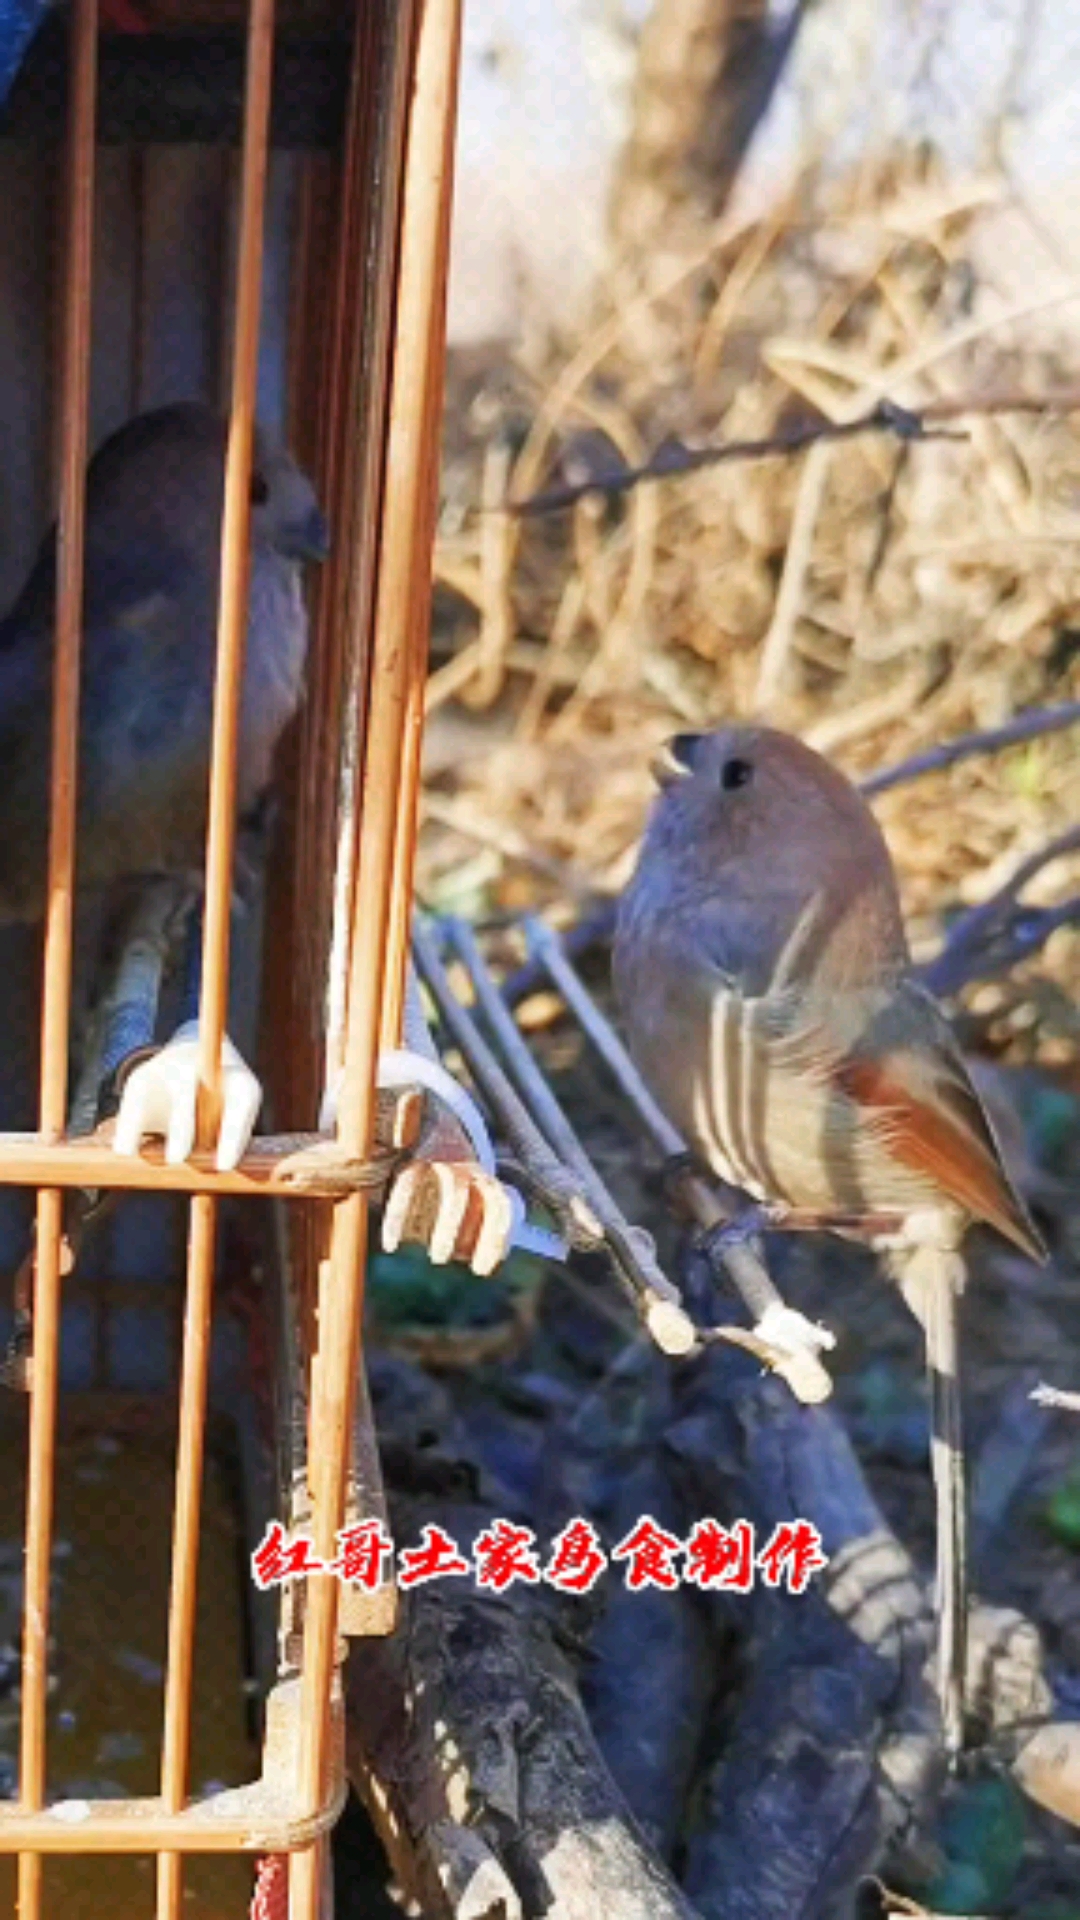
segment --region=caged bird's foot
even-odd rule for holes
[[[164,1137],[166,1164],[180,1165],[191,1156],[196,1140],[198,1090],[198,1022],[192,1020],[181,1025],[166,1045],[141,1059],[122,1081],[113,1145],[118,1154],[137,1155],[145,1135]],[[227,1037],[223,1040],[221,1062],[221,1114],[215,1157],[218,1172],[234,1170],[249,1146],[262,1100],[262,1086]]]
[[[462,1262],[479,1278],[491,1277],[510,1254],[515,1220],[511,1191],[472,1161],[423,1158],[412,1161],[394,1180],[383,1212],[382,1245],[390,1253],[407,1243],[421,1246],[434,1265]]]

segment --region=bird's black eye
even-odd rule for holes
[[[256,470],[252,472],[250,487],[250,501],[252,505],[258,507],[266,504],[269,497],[269,487],[264,475]]]
[[[733,756],[724,762],[721,771],[721,786],[726,791],[732,791],[745,787],[751,782],[753,775],[753,767],[749,761]]]

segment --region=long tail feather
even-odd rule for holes
[[[925,1301],[925,1332],[931,1419],[931,1462],[935,1488],[937,1545],[935,1607],[937,1630],[936,1676],[946,1749],[955,1756],[963,1746],[967,1619],[968,1610],[966,1484],[959,1371],[959,1293],[956,1272],[958,1255],[941,1253]]]

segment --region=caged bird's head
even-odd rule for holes
[[[251,478],[251,531],[253,548],[268,549],[296,563],[325,561],[330,551],[330,530],[310,482],[287,450],[273,445],[262,431],[257,432]]]
[[[151,575],[208,560],[219,552],[228,426],[216,412],[198,402],[181,402],[140,415],[115,432],[95,454],[88,473],[88,556],[104,576],[121,564],[128,573],[145,573],[148,588],[158,583]],[[294,563],[325,560],[329,550],[329,529],[309,480],[289,453],[256,428],[250,489],[251,539],[254,552],[274,553]]]

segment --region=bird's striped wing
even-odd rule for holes
[[[723,1179],[759,1200],[791,1206],[825,1206],[831,1197],[826,1189],[819,1146],[835,1096],[833,1077],[841,1062],[823,1026],[798,1024],[794,1007],[781,997],[744,996],[730,980],[714,976],[706,989],[696,988],[705,1015],[692,1023],[700,1041],[691,1058],[685,1048],[692,1098],[687,1120],[696,1144]]]
[[[985,1221],[1032,1258],[1044,1262],[1047,1251],[1008,1175],[988,1118],[968,1074],[947,1021],[934,1001],[913,983],[905,983],[893,994],[879,1037],[869,1028],[865,1044],[842,1060],[835,1069],[836,1086],[870,1116],[875,1116],[890,1156],[912,1172],[925,1177],[977,1220]]]

